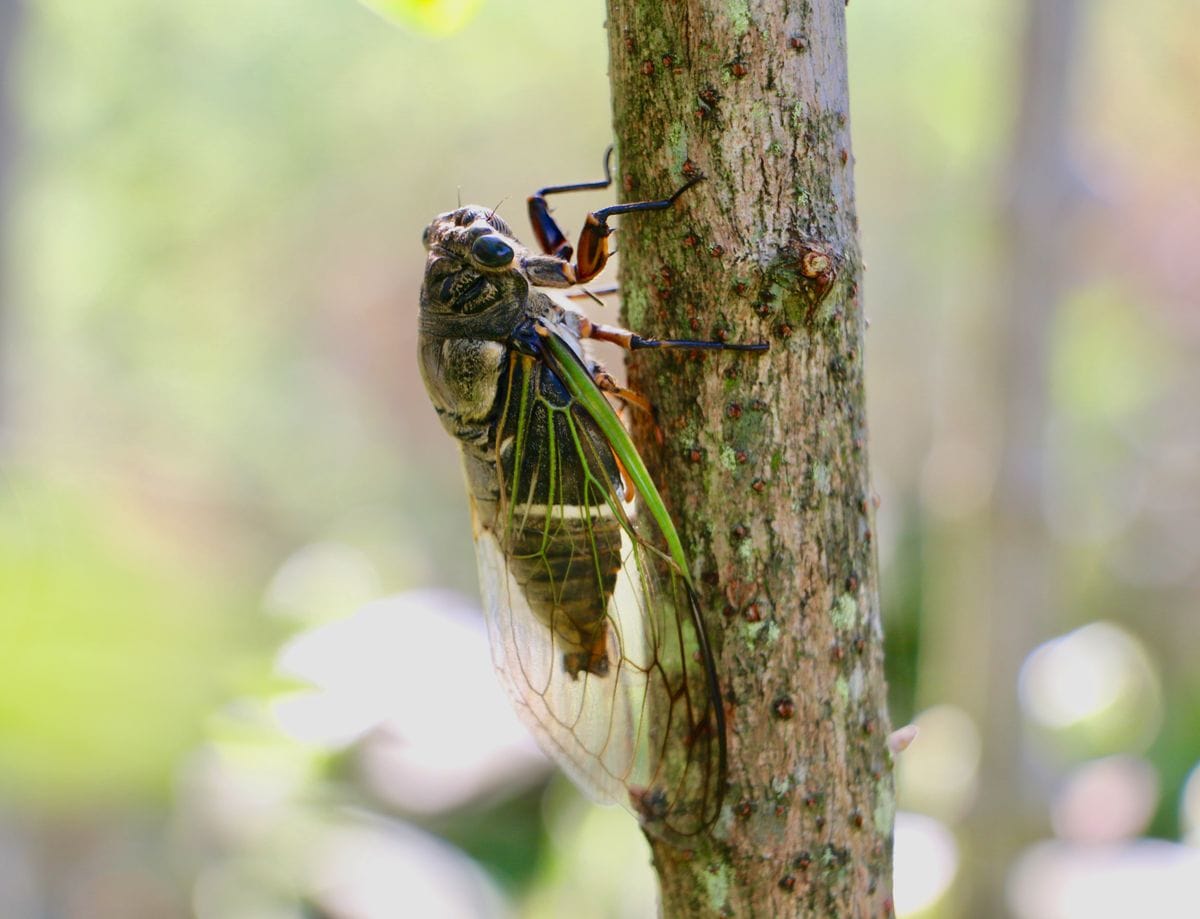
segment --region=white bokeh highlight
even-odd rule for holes
[[[960,859],[958,847],[953,834],[945,824],[929,816],[905,811],[896,813],[894,851],[894,903],[897,917],[915,916],[932,907],[947,894],[957,873]]]
[[[457,806],[491,789],[540,780],[550,767],[513,712],[494,674],[480,613],[463,597],[447,591],[421,590],[373,602],[347,618],[316,627],[287,642],[277,658],[277,672],[312,686],[277,698],[272,709],[281,732],[305,743],[334,749],[362,741],[360,762],[367,782],[393,805],[417,813],[434,813]]]

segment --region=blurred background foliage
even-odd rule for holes
[[[550,772],[499,701],[475,607],[473,558],[455,448],[430,412],[413,360],[423,225],[459,200],[496,204],[524,232],[522,196],[548,182],[592,177],[610,135],[602,4],[372,1],[398,28],[356,3],[0,0],[0,916],[34,919],[641,915],[654,900],[646,847],[624,814],[587,807]],[[1029,70],[1021,4],[854,1],[849,7],[856,178],[867,263],[868,381],[894,721],[922,727],[900,764],[897,905],[902,916],[965,916],[987,870],[977,816],[987,801],[1013,814],[1002,902],[1020,917],[1171,915],[1200,870],[1200,618],[1200,121],[1200,7],[1183,0],[1147,0],[1134,18],[1118,0],[1082,4],[1064,48],[1070,94],[1051,153],[1061,206],[1042,224],[1055,258],[1016,260],[1012,214],[1024,188],[1020,87]],[[1054,295],[1021,321],[1034,346],[1012,351],[1013,280],[1052,273]],[[1016,442],[1037,485],[1008,500],[1005,456]],[[570,228],[603,198],[582,196],[559,209]],[[1015,668],[990,690],[984,677],[1011,644]],[[1012,417],[1035,419],[1025,442]],[[1043,584],[1030,600],[1011,587]]]

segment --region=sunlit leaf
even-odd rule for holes
[[[385,17],[404,25],[439,35],[446,35],[461,29],[475,16],[482,4],[482,0],[360,0],[366,5]]]

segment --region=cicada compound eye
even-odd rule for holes
[[[514,257],[514,250],[504,239],[497,235],[489,234],[478,237],[471,246],[472,257],[481,265],[488,268],[501,268],[510,264]]]

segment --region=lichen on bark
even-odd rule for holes
[[[770,341],[766,355],[641,354],[629,365],[630,383],[657,406],[657,421],[635,418],[634,433],[688,547],[721,677],[729,726],[730,767],[725,806],[710,836],[689,852],[653,842],[666,916],[882,916],[890,914],[892,791],[874,541],[874,508],[867,467],[862,348],[864,330],[849,128],[843,0],[682,0],[608,0],[608,20],[620,197],[625,201],[661,197],[698,172],[707,176],[668,215],[624,220],[618,237],[625,320],[642,335]]]

